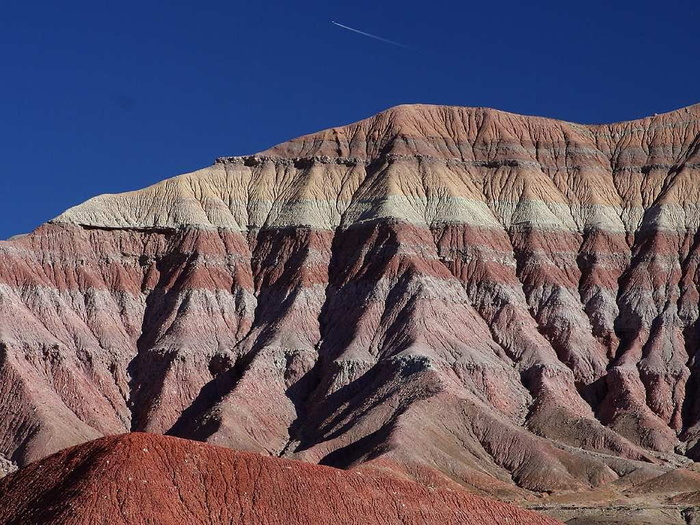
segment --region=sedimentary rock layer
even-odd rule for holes
[[[258,525],[324,523],[347,524],[432,524],[457,523],[465,525],[555,525],[558,521],[511,505],[471,495],[462,490],[429,489],[416,483],[370,472],[351,472],[248,453],[243,453],[186,440],[149,434],[133,434],[104,438],[64,451],[24,468],[0,482],[0,523],[121,524],[173,524],[190,523]]]
[[[651,478],[699,456],[700,414],[697,365],[700,239],[700,105],[623,124],[587,126],[478,108],[400,106],[360,122],[292,140],[257,155],[219,158],[213,166],[131,193],[99,196],[71,209],[29,235],[0,244],[0,414],[0,453],[21,465],[62,448],[106,434],[142,429],[342,467],[365,462],[418,478],[452,480],[476,490],[511,498],[528,497],[529,492],[587,490],[631,475]]]

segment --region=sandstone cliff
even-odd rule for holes
[[[29,235],[0,244],[0,414],[0,453],[21,465],[68,446],[104,435],[136,430],[170,434],[237,448],[343,467],[364,463],[422,480],[435,479],[508,498],[528,498],[530,493],[587,490],[629,478],[651,479],[700,456],[700,372],[694,356],[698,344],[700,236],[700,104],[666,114],[618,124],[587,126],[478,108],[399,106],[364,121],[292,140],[254,156],[219,158],[213,166],[131,193],[99,196],[71,209]]]

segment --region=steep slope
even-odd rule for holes
[[[458,523],[466,525],[498,525],[502,524],[555,525],[556,520],[503,503],[474,496],[461,490],[429,489],[415,483],[366,472],[348,472],[250,453],[243,453],[190,441],[150,434],[133,434],[104,438],[66,450],[25,468],[0,482],[0,523],[129,524],[161,523],[256,524],[330,523],[345,524],[429,524]]]
[[[21,465],[62,448],[106,434],[144,430],[343,467],[370,461],[419,478],[428,470],[477,490],[508,498],[526,498],[530,492],[586,491],[630,476],[650,480],[700,455],[699,373],[694,357],[698,339],[700,236],[700,105],[632,122],[587,126],[478,108],[399,106],[364,121],[292,140],[255,156],[219,158],[213,166],[132,193],[99,196],[71,209],[26,237],[0,243],[0,411],[0,453]]]

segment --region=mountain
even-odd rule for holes
[[[414,105],[393,108],[363,121],[295,139],[253,156],[219,158],[212,166],[135,192],[99,196],[71,209],[30,234],[0,244],[0,420],[0,454],[20,466],[77,443],[130,430],[159,433],[344,468],[366,463],[421,481],[438,479],[506,499],[525,501],[544,494],[595,493],[603,488],[623,500],[629,488],[686,467],[700,456],[700,373],[694,356],[699,341],[700,185],[700,105],[634,121],[607,125],[582,125],[479,108]]]
[[[349,472],[293,461],[240,452],[187,440],[149,434],[129,434],[104,438],[68,449],[35,463],[0,481],[0,523],[123,524],[177,524],[186,523],[271,525],[296,523],[379,524],[432,524],[457,523],[468,525],[555,525],[558,521],[511,505],[471,495],[462,490],[431,489],[412,482],[361,471]]]

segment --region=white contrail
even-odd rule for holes
[[[408,46],[402,44],[388,39],[383,38],[379,36],[368,33],[351,27],[338,23],[335,21],[331,21],[331,23],[337,26],[364,36],[384,42],[389,44],[408,49]]]

